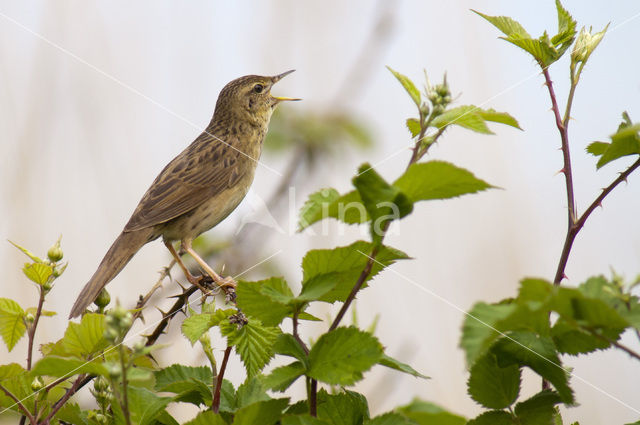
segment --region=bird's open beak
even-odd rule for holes
[[[282,101],[298,101],[303,99],[297,98],[283,97],[271,96],[274,102],[274,104],[276,104]],[[290,70],[284,73],[271,77],[272,81],[272,84],[274,84],[286,76],[294,72],[296,70]]]

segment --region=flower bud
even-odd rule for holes
[[[32,324],[34,322],[35,318],[33,314],[31,313],[27,313],[25,316],[25,320],[28,325]]]
[[[114,363],[109,363],[105,365],[107,369],[107,371],[109,375],[112,379],[115,379],[121,376],[122,372],[122,371],[119,365]]]
[[[52,246],[48,249],[47,255],[50,261],[55,262],[56,262],[60,261],[63,257],[63,252],[60,245],[60,237],[57,242]]]
[[[103,288],[96,299],[95,298],[94,304],[100,308],[104,308],[105,307],[109,304],[111,300],[110,295],[107,290]]]
[[[45,385],[43,379],[40,377],[38,376],[34,378],[31,384],[31,388],[33,392],[36,392],[44,388]]]

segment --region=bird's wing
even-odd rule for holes
[[[193,143],[166,166],[145,194],[125,227],[124,232],[134,231],[166,222],[190,211],[217,194],[234,185],[244,173],[245,167],[241,167],[238,162],[242,162],[241,153],[209,135],[206,131],[196,139]]]

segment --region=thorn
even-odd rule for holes
[[[157,311],[158,310],[161,314],[163,316],[167,315],[166,314],[166,312],[165,312],[158,307],[155,307]]]
[[[182,294],[171,295],[173,296],[168,296],[168,298],[172,298],[179,299],[183,297],[184,293],[180,293]]]
[[[562,279],[562,280],[566,280],[564,279],[568,280],[569,279],[567,275],[564,273],[563,272]]]
[[[554,176],[558,176],[557,175],[562,173],[562,174],[566,173],[565,169],[563,168],[561,169],[554,174]]]
[[[598,207],[603,208],[602,201],[598,203],[597,206]]]

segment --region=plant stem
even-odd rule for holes
[[[123,412],[127,425],[131,425],[130,414],[129,409],[127,389],[128,385],[127,376],[126,377],[128,368],[127,369],[125,362],[125,356],[124,347],[122,343],[118,344],[119,351],[120,363],[122,375],[122,404]]]
[[[45,292],[44,288],[40,285],[39,290],[40,294],[37,308],[33,323],[30,325],[28,332],[28,341],[27,364],[27,370],[31,370],[32,362],[32,358],[34,339],[36,329],[42,312],[42,308],[45,298]]]
[[[31,414],[17,397],[1,384],[0,385],[0,390],[4,392],[7,396],[13,400],[18,407],[23,413],[23,417],[27,417],[29,420],[31,424],[35,425],[36,423],[35,417]]]
[[[309,354],[309,350],[305,343],[302,340],[299,335],[298,330],[298,319],[299,311],[296,311],[293,315],[292,322],[293,320],[293,335],[296,340],[303,350],[307,355]]]
[[[211,410],[217,414],[219,412],[221,392],[221,388],[227,364],[230,354],[232,346],[228,346],[225,350],[224,355],[217,378],[216,384],[213,401],[212,400]]]
[[[311,381],[311,393],[312,397],[310,397],[309,403],[310,415],[314,417],[318,416],[317,415],[317,380],[313,379]]]
[[[82,386],[85,379],[85,375],[81,373],[76,379],[72,385],[65,393],[53,406],[50,412],[47,417],[43,420],[42,424],[48,425],[50,421],[53,417],[60,409],[72,395],[76,393]]]

